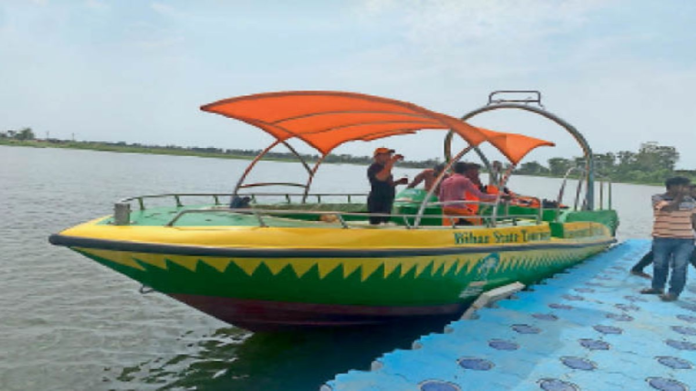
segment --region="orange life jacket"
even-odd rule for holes
[[[450,206],[444,206],[443,209],[443,215],[450,215],[453,217],[443,217],[442,226],[451,226],[459,222],[460,218],[459,216],[476,216],[476,212],[472,211],[469,206],[464,207]],[[469,222],[473,225],[482,225],[482,220],[479,218],[466,218],[465,220]]]
[[[538,208],[541,206],[539,200],[536,198],[532,197],[520,196],[519,196],[512,199],[511,204],[514,205],[525,207],[534,208]]]
[[[464,199],[467,201],[479,202],[481,200],[480,199],[469,192],[465,192],[464,195]],[[465,206],[469,209],[475,214],[478,213],[479,209],[479,204],[471,203],[469,203]]]

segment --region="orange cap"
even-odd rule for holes
[[[373,156],[376,156],[380,154],[390,154],[395,152],[395,150],[394,149],[390,149],[383,147],[378,147],[380,148],[376,148],[373,154]]]

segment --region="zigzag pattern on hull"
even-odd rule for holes
[[[477,293],[466,290],[473,281],[477,291],[516,281],[531,283],[568,267],[606,248],[601,246],[563,250],[540,250],[471,254],[455,256],[394,258],[336,259],[238,259],[121,252],[107,250],[75,249],[86,256],[143,284],[169,294],[187,294],[247,299],[311,303],[359,305],[425,305],[455,303]]]

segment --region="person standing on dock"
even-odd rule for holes
[[[669,179],[665,182],[667,193],[654,195],[652,201],[654,212],[653,239],[654,269],[651,288],[643,289],[640,293],[647,294],[659,294],[663,301],[676,301],[684,288],[686,282],[687,266],[694,249],[694,231],[696,227],[696,200],[690,196],[690,179],[682,177],[675,177]],[[671,267],[671,274],[669,292],[664,294],[665,285]]]
[[[653,263],[654,257],[653,251],[651,250],[642,257],[641,260],[632,267],[630,273],[634,275],[649,279],[652,278],[650,275],[644,272],[644,268]],[[696,200],[696,184],[690,184],[690,196]],[[696,250],[693,251],[689,261],[694,268],[696,268]]]
[[[395,188],[397,185],[408,184],[408,178],[402,178],[397,181],[393,181],[392,169],[396,162],[403,160],[403,156],[399,154],[394,155],[394,149],[378,148],[374,151],[373,157],[374,163],[367,169],[367,174],[371,187],[367,202],[368,208],[370,224],[375,225],[389,222],[393,203],[395,196]]]

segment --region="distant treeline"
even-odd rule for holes
[[[595,166],[598,176],[606,176],[617,182],[626,182],[656,184],[663,183],[665,179],[674,176],[686,176],[696,183],[696,170],[676,170],[675,166],[681,157],[675,147],[658,145],[655,141],[642,144],[638,152],[628,151],[612,152],[594,155],[595,159]],[[584,158],[576,157],[571,159],[556,157],[548,160],[546,166],[534,161],[523,163],[515,172],[520,174],[542,176],[563,176],[572,166],[584,167]]]
[[[663,183],[666,178],[677,175],[686,176],[696,183],[696,170],[676,170],[675,166],[680,157],[675,147],[658,145],[655,141],[642,144],[638,152],[624,151],[595,154],[596,169],[598,176],[606,176],[617,182],[627,182],[653,184]],[[49,138],[38,140],[31,128],[24,128],[20,130],[0,132],[0,143],[7,144],[107,151],[212,157],[240,159],[252,159],[260,153],[261,149],[225,149],[213,147],[183,147],[172,145],[146,145],[138,143],[74,141]],[[548,160],[546,166],[534,160],[523,163],[515,170],[516,174],[561,177],[572,167],[584,167],[583,157],[567,158],[556,157]],[[325,158],[325,162],[367,165],[372,161],[371,156],[356,156],[345,154],[331,154]],[[419,161],[404,161],[399,166],[415,168],[429,168],[441,162],[438,158]],[[269,152],[265,159],[288,161],[297,160],[291,152]],[[315,154],[300,154],[307,162],[315,162],[321,157]]]
[[[0,132],[0,143],[9,144],[16,144],[36,146],[120,152],[144,153],[174,155],[215,157],[239,159],[252,159],[263,151],[260,149],[227,149],[212,147],[184,147],[173,145],[151,145],[136,143],[95,141],[74,141],[49,138],[45,139],[37,139],[30,127],[19,131]],[[345,154],[329,154],[323,162],[330,163],[338,163],[366,165],[372,163],[372,158],[368,156],[356,156]],[[420,161],[404,161],[399,165],[403,167],[420,168],[430,168],[441,162],[436,159],[429,159]],[[297,157],[293,153],[289,152],[269,152],[264,158],[269,160],[297,161]],[[308,162],[315,162],[321,157],[316,154],[299,154]]]

